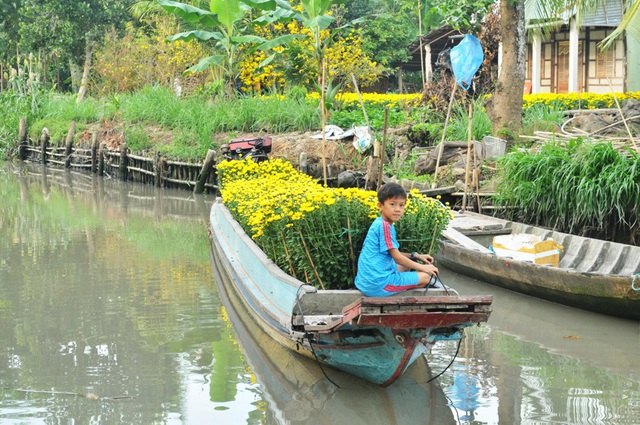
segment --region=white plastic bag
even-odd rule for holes
[[[368,150],[372,145],[373,140],[373,136],[368,126],[353,126],[354,138],[353,145],[358,152],[362,153]]]

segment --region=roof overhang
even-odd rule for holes
[[[624,14],[624,6],[622,0],[609,0],[604,4],[601,3],[593,9],[585,12],[579,17],[579,10],[574,6],[570,6],[554,16],[548,16],[551,14],[544,9],[547,2],[537,0],[525,0],[525,17],[527,29],[539,28],[549,26],[568,25],[572,18],[577,17],[582,27],[596,26],[603,27],[617,27],[620,23]]]

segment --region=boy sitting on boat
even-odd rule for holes
[[[433,265],[433,257],[427,254],[411,253],[404,253],[399,250],[400,246],[396,238],[396,231],[394,224],[402,217],[407,199],[407,194],[403,187],[396,183],[387,183],[380,188],[377,195],[379,208],[381,213],[370,226],[361,251],[358,262],[358,270],[355,280],[355,285],[364,295],[372,297],[381,297],[390,296],[407,290],[426,287],[438,273],[438,269]]]

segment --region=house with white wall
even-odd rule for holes
[[[586,13],[579,22],[574,9],[567,10],[554,26],[555,31],[542,31],[542,26],[546,24],[538,19],[535,7],[528,7],[525,14],[528,33],[525,93],[560,93],[583,92],[603,93],[614,91],[640,91],[640,75],[637,71],[640,61],[640,44],[632,37],[627,35],[617,40],[611,48],[606,51],[601,51],[598,46],[620,23],[624,13],[622,0],[609,0],[590,13]]]

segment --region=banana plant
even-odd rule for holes
[[[180,18],[194,29],[176,34],[168,38],[168,41],[180,40],[184,41],[197,40],[205,42],[213,41],[216,49],[216,54],[201,59],[198,63],[187,70],[187,72],[202,72],[212,67],[220,67],[230,83],[234,82],[238,74],[239,55],[243,46],[247,46],[250,50],[256,48],[264,50],[285,44],[296,38],[301,38],[301,35],[287,35],[268,40],[258,36],[246,33],[245,19],[251,17],[254,10],[259,12],[260,16],[254,21],[259,24],[263,24],[288,21],[294,18],[295,13],[286,2],[285,8],[279,7],[280,0],[209,0],[209,11],[188,4],[169,0],[158,0],[158,4],[166,11]]]

